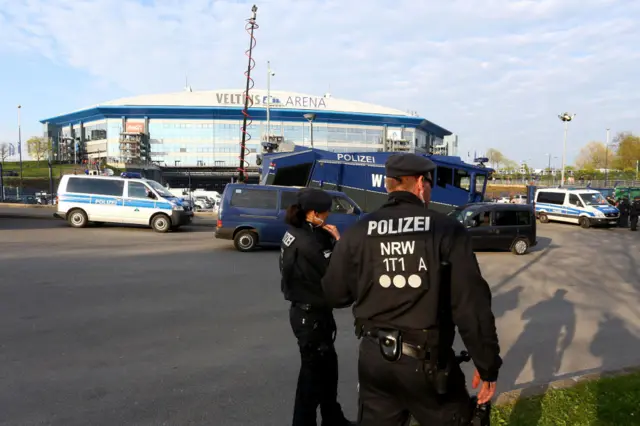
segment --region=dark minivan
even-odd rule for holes
[[[518,255],[526,254],[529,248],[537,244],[535,211],[532,205],[526,204],[472,203],[455,209],[451,214],[465,226],[472,237],[473,249],[478,251],[487,250],[509,250]]]
[[[297,202],[297,194],[299,187],[241,184],[227,184],[221,198],[215,235],[219,239],[233,240],[236,249],[242,252],[250,251],[259,246],[271,246],[280,244],[288,226],[284,221],[286,208]],[[333,203],[327,223],[336,226],[341,233],[361,218],[362,211],[358,205],[344,193],[333,191],[326,191],[333,196]]]

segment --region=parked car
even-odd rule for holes
[[[223,192],[218,214],[218,219],[215,234],[216,238],[233,240],[236,249],[242,252],[248,252],[259,246],[268,246],[279,245],[288,227],[284,220],[286,208],[297,202],[297,194],[299,187],[240,184],[228,184]],[[344,232],[348,227],[356,222],[362,216],[362,210],[355,202],[344,193],[333,191],[326,191],[333,196],[333,203],[327,223],[336,226],[340,232]]]
[[[533,246],[537,245],[537,236],[535,212],[532,205],[521,204],[473,203],[457,208],[450,214],[467,227],[471,237],[474,250],[480,251],[485,250],[509,250],[518,255],[523,255]]]
[[[521,194],[516,194],[516,195],[504,197],[499,198],[496,202],[499,203],[503,203],[522,204],[526,204],[527,202],[527,195]]]

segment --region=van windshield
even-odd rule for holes
[[[175,196],[171,193],[165,188],[162,185],[155,181],[149,180],[145,182],[154,189],[160,196],[165,197],[173,197]]]
[[[588,205],[608,205],[607,201],[606,200],[602,195],[602,194],[598,192],[596,193],[579,193],[579,195],[582,199],[585,204]]]

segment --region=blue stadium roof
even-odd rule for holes
[[[223,120],[242,120],[243,92],[232,90],[182,92],[139,96],[111,101],[82,110],[41,120],[41,123],[49,123],[56,126],[64,126],[81,122],[89,122],[106,118],[192,119]],[[315,123],[334,123],[360,125],[387,125],[393,127],[408,127],[419,128],[437,136],[443,137],[453,133],[423,118],[417,117],[399,110],[362,102],[337,99],[327,95],[321,97],[289,92],[254,90],[250,94],[256,105],[248,110],[252,119],[262,121],[266,119],[266,104],[268,92],[271,100],[270,116],[273,121],[306,122],[303,114],[316,113]]]

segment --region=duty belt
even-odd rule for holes
[[[295,302],[291,302],[291,306],[302,310],[307,312],[314,311],[331,311],[331,309],[325,306],[315,306],[310,304]]]
[[[421,360],[430,361],[430,352],[425,348],[420,345],[415,345],[404,342],[403,341],[401,350],[402,354],[416,359]],[[363,336],[376,341],[379,342],[379,334],[378,334],[381,329],[375,328],[370,328],[363,331],[362,337]]]

